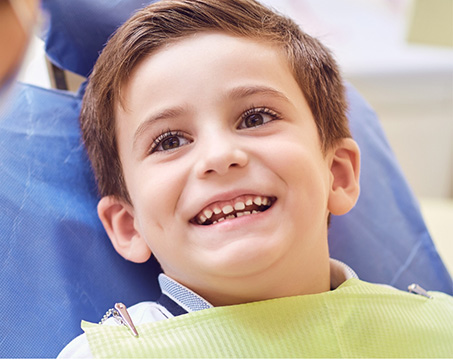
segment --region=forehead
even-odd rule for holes
[[[287,54],[282,45],[247,37],[240,37],[217,31],[204,31],[179,39],[173,40],[140,60],[123,83],[121,89],[121,102],[117,108],[124,110],[131,109],[140,97],[145,95],[150,99],[158,99],[164,93],[163,89],[172,85],[177,91],[172,94],[194,91],[203,81],[218,82],[220,87],[233,80],[254,81],[260,78],[264,81],[271,81],[286,79],[290,81],[292,85],[296,84]],[[217,76],[208,78],[214,74]]]

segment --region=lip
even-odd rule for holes
[[[204,209],[209,206],[213,205],[220,202],[225,202],[232,201],[237,198],[243,196],[259,196],[273,198],[277,198],[274,194],[264,194],[264,192],[257,192],[255,188],[255,190],[245,189],[247,190],[236,190],[217,194],[211,197],[204,202],[199,205],[196,205],[197,210],[193,213],[189,219],[190,224],[192,219],[200,213]]]

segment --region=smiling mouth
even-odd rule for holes
[[[244,195],[230,201],[214,203],[208,206],[198,213],[190,222],[199,225],[212,225],[226,220],[259,213],[266,211],[275,203],[276,199],[275,197],[271,197],[254,195]]]

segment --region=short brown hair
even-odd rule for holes
[[[101,196],[111,195],[130,202],[118,153],[115,120],[115,109],[121,102],[120,91],[139,62],[159,49],[164,45],[203,31],[221,31],[232,35],[264,41],[280,46],[286,53],[289,64],[313,114],[324,151],[330,148],[341,138],[350,137],[346,112],[346,104],[342,80],[337,66],[329,51],[319,41],[304,33],[294,21],[271,10],[254,0],[162,0],[140,10],[118,29],[106,45],[94,68],[84,97],[80,120],[85,145],[94,170]]]

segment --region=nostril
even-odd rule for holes
[[[248,156],[244,151],[236,149],[225,151],[218,151],[215,153],[204,154],[203,159],[202,157],[196,166],[197,171],[197,175],[200,179],[207,175],[211,175],[215,173],[222,176],[227,174],[229,170],[234,169],[240,168],[246,166],[248,162]]]

